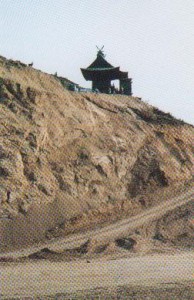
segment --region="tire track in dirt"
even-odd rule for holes
[[[1,257],[8,257],[17,258],[29,255],[42,249],[48,247],[55,251],[62,251],[62,250],[75,248],[87,242],[88,240],[93,239],[97,240],[99,243],[108,242],[120,237],[123,237],[128,234],[132,231],[142,226],[143,225],[156,220],[166,214],[166,213],[191,201],[194,199],[194,188],[192,187],[186,192],[180,195],[162,203],[154,207],[149,209],[144,212],[133,217],[128,218],[102,228],[93,229],[86,232],[73,234],[68,237],[50,241],[46,243],[28,248],[12,252],[2,253]]]

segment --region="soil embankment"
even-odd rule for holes
[[[119,292],[119,299],[146,299],[158,299],[157,291],[161,292],[160,299],[191,299],[192,258],[193,234],[193,201],[194,127],[165,113],[135,97],[128,96],[70,92],[65,89],[55,76],[47,74],[20,63],[0,57],[0,216],[1,252],[0,261],[3,272],[1,298],[18,297],[31,297],[40,299],[68,299],[72,297],[76,299],[97,298],[116,299]]]
[[[2,241],[1,250],[22,247],[55,237],[64,236],[74,231],[94,227],[129,216],[135,215],[154,205],[159,201],[169,198],[168,194],[176,193],[176,189],[181,187],[185,188],[187,182],[192,179],[193,173],[194,151],[192,141],[194,134],[193,127],[145,103],[138,98],[119,95],[92,94],[76,93],[67,91],[54,76],[46,74],[27,66],[0,57],[0,198],[1,202],[0,221]]]
[[[191,187],[189,190],[174,198],[153,207],[136,216],[125,219],[104,227],[91,230],[81,233],[73,234],[65,238],[63,238],[52,240],[44,244],[8,253],[2,254],[1,261],[7,258],[11,258],[12,261],[25,257],[40,259],[53,258],[63,260],[66,256],[68,259],[68,250],[72,250],[72,254],[78,253],[85,254],[95,254],[105,252],[106,254],[106,249],[109,248],[112,242],[116,242],[116,245],[130,251],[148,253],[154,251],[156,242],[158,245],[157,250],[166,246],[176,247],[185,249],[193,247],[193,225],[189,217],[192,213],[193,209],[194,187]],[[142,243],[150,247],[141,249]]]

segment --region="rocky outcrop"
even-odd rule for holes
[[[60,228],[59,232],[65,234],[70,230],[96,225],[119,218],[124,214],[134,214],[148,206],[154,204],[155,199],[149,197],[153,192],[173,188],[175,184],[182,185],[193,178],[192,170],[194,159],[194,150],[192,142],[194,131],[193,127],[172,117],[145,103],[138,98],[119,95],[112,95],[68,92],[54,77],[24,65],[16,64],[0,57],[0,176],[1,230],[3,238],[3,247],[11,245],[18,246],[43,240],[48,234],[48,230],[55,228]]]

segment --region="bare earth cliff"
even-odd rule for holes
[[[18,248],[57,237],[66,235],[76,231],[105,225],[128,216],[133,216],[180,193],[191,185],[194,160],[194,148],[193,143],[194,131],[193,127],[149,105],[138,98],[119,95],[114,95],[68,92],[55,77],[18,63],[0,57],[0,210],[0,220],[2,241],[1,248],[3,252],[13,248]],[[159,240],[169,240],[169,228],[167,224],[171,227],[170,241],[178,244],[183,238],[190,245],[191,232],[190,223],[191,203],[184,207],[180,208],[156,223],[154,229],[150,228],[150,234]]]

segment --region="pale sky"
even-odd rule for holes
[[[104,47],[107,61],[116,66],[120,66],[122,71],[128,71],[133,80],[133,94],[142,98],[151,104],[188,122],[194,124],[194,0],[0,0],[0,55],[27,63],[34,62],[34,67],[48,73],[58,72],[58,75],[66,77],[85,87],[90,87],[91,83],[84,80],[80,71],[80,67],[87,67],[96,57],[96,45]]]

